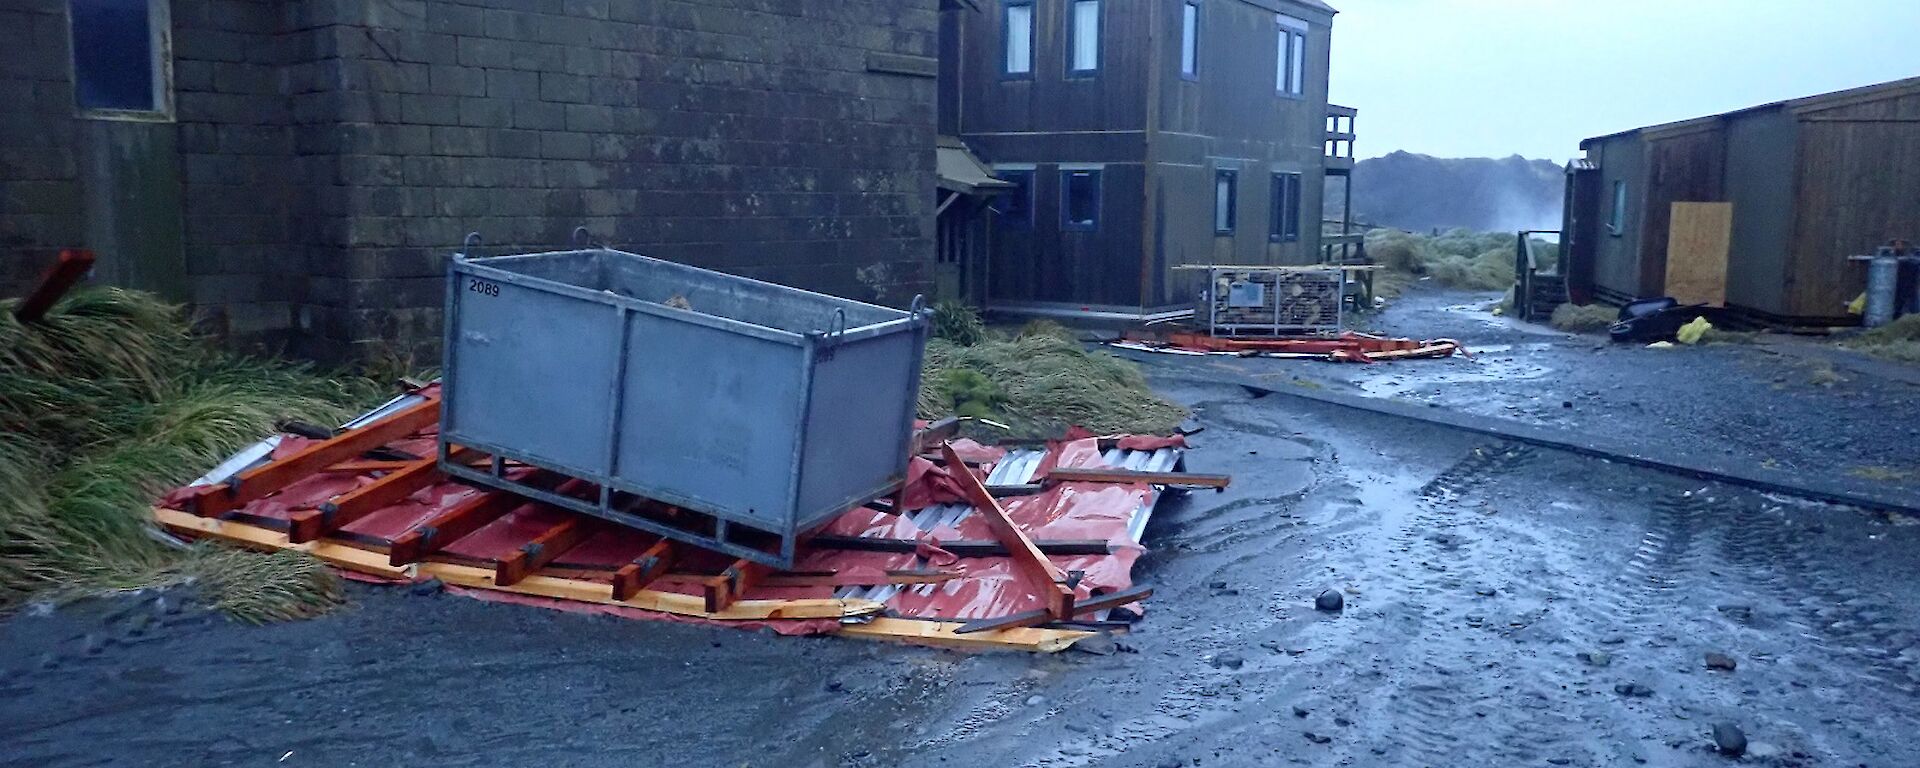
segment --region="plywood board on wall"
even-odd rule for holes
[[[1727,270],[1730,245],[1733,207],[1731,203],[1703,203],[1677,202],[1672,204],[1665,282],[1666,293],[1684,304],[1704,304],[1723,307],[1726,300]]]

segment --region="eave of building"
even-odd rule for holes
[[[1582,141],[1580,147],[1584,150],[1595,144],[1613,139],[1636,135],[1649,139],[1669,138],[1714,128],[1732,118],[1761,112],[1784,109],[1798,115],[1920,94],[1920,77],[1916,77],[1823,94],[1769,103],[1710,116],[1648,126],[1592,137]]]

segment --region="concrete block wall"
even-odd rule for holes
[[[444,260],[471,230],[483,234],[486,254],[560,247],[580,224],[606,242],[664,258],[896,306],[930,289],[935,80],[903,72],[900,61],[935,57],[939,0],[173,0],[175,120],[163,146],[175,149],[187,295],[204,327],[240,341],[322,359],[389,357],[429,362],[437,355]],[[31,118],[0,120],[0,285],[17,294],[49,250],[88,242],[81,121],[73,116],[64,1],[7,0],[0,19],[0,103],[31,105]]]
[[[316,277],[297,316],[320,344],[359,340],[360,350],[312,349],[312,354],[431,358],[437,354],[444,261],[468,232],[480,232],[487,254],[563,248],[582,224],[604,242],[663,258],[850,297],[900,305],[930,288],[935,80],[868,70],[873,55],[935,56],[938,0],[445,0],[308,0],[310,10],[335,14],[319,32],[333,55],[293,93],[296,149],[312,178],[298,207],[315,215],[310,270]]]
[[[72,114],[65,5],[64,0],[10,0],[0,7],[0,127],[0,296],[15,296],[27,290],[60,248],[79,243],[84,226]]]

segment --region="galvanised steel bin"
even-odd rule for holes
[[[927,329],[919,298],[911,311],[900,311],[603,248],[479,258],[456,253],[449,269],[440,465],[449,474],[777,567],[791,567],[796,536],[853,507],[886,495],[904,482]],[[513,460],[599,485],[598,499],[580,499],[513,481],[502,467]],[[466,446],[495,456],[490,470],[447,460],[448,445]]]

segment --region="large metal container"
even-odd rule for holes
[[[855,506],[885,495],[904,481],[927,327],[923,313],[885,308],[602,248],[481,258],[456,253],[450,269],[447,302],[441,462],[447,473],[770,565],[790,568],[797,535]],[[445,460],[448,444],[467,446],[594,483],[603,489],[596,501],[567,497],[512,482],[497,459],[489,472]],[[697,514],[654,514],[662,503]]]

